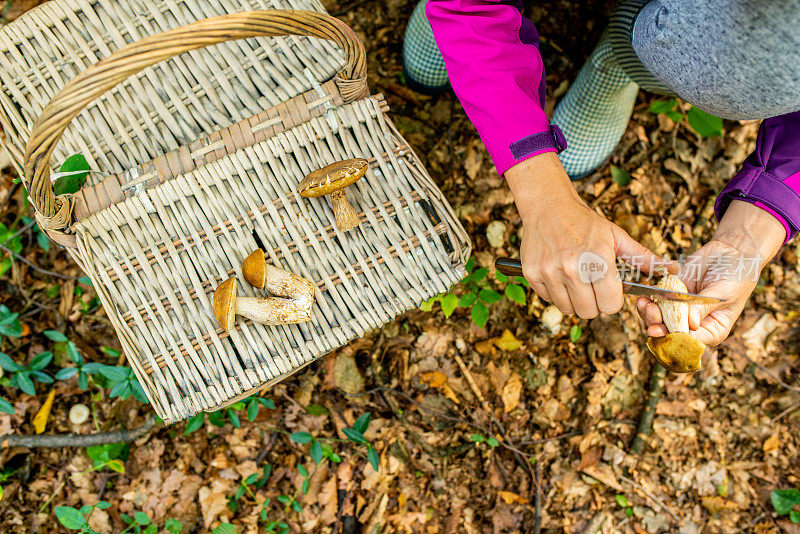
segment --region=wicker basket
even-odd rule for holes
[[[53,240],[66,247],[91,279],[132,366],[159,416],[169,423],[227,405],[285,377],[314,360],[443,291],[462,278],[470,247],[467,235],[414,153],[384,114],[387,108],[381,97],[368,95],[363,47],[350,27],[326,14],[317,2],[173,1],[156,2],[55,0],[37,8],[0,30],[0,116],[12,160],[22,169],[38,222]],[[215,324],[210,297],[217,284],[234,274],[241,278],[241,261],[259,246],[266,251],[267,261],[314,281],[318,287],[311,323],[267,327],[240,320],[228,335]],[[371,162],[366,177],[347,190],[363,224],[348,233],[337,230],[328,200],[300,198],[295,192],[298,182],[309,172],[334,161],[361,156]],[[79,194],[55,197],[50,180],[51,164],[75,152],[83,152],[95,172]],[[261,292],[240,282],[239,293],[256,296]],[[238,11],[274,7],[305,8],[301,10]]]

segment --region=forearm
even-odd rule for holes
[[[730,204],[715,233],[713,239],[732,247],[748,258],[759,258],[760,269],[767,265],[777,253],[785,240],[786,234],[783,224],[772,215],[758,206],[746,201],[734,200]]]
[[[506,180],[511,191],[520,214],[524,221],[530,214],[540,211],[551,210],[556,205],[564,201],[581,202],[580,198],[568,177],[557,155],[553,151],[534,156],[515,165],[505,172]]]

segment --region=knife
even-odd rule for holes
[[[664,289],[649,285],[623,280],[622,283],[624,291],[630,294],[665,300],[679,301],[706,304],[725,302],[725,299],[702,296],[697,294],[674,291]],[[523,276],[521,262],[517,260],[509,258],[497,258],[495,262],[496,269],[507,276]]]

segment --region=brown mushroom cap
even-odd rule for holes
[[[352,184],[364,176],[369,166],[368,161],[361,158],[355,158],[333,163],[310,173],[298,185],[297,192],[302,196],[308,198],[314,198],[326,195],[340,190]]]
[[[222,329],[227,332],[233,329],[234,325],[237,293],[236,295],[236,277],[234,276],[223,282],[218,286],[213,295],[213,307],[215,318]]]
[[[674,373],[685,373],[697,371],[701,364],[701,358],[705,350],[706,346],[690,334],[681,332],[674,332],[662,337],[648,337],[647,346],[661,364],[668,370]]]
[[[263,250],[258,248],[245,258],[242,264],[242,273],[246,281],[255,287],[263,289],[266,281],[266,265],[265,256]]]

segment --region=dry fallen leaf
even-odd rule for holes
[[[504,330],[501,336],[493,340],[495,345],[502,350],[513,351],[518,350],[522,347],[523,343],[518,339],[508,330]]]
[[[722,511],[739,509],[739,504],[728,500],[720,496],[707,496],[701,498],[702,506],[707,509],[710,514],[716,514]]]
[[[507,504],[513,504],[517,503],[522,504],[528,504],[529,500],[511,491],[499,490],[498,494],[503,501]]]
[[[503,387],[501,393],[501,398],[505,408],[505,412],[509,412],[513,410],[518,406],[523,386],[522,379],[517,373],[513,372]]]
[[[780,447],[780,443],[778,431],[769,436],[765,441],[763,445],[763,452],[769,452],[777,449]]]
[[[34,417],[32,423],[34,427],[36,434],[40,434],[43,433],[46,427],[51,409],[53,404],[55,394],[55,390],[53,387],[50,391],[44,403]]]
[[[449,399],[455,403],[460,404],[454,392],[447,382],[447,376],[439,371],[432,371],[430,372],[422,373],[419,375],[421,381],[431,387],[439,390]]]

